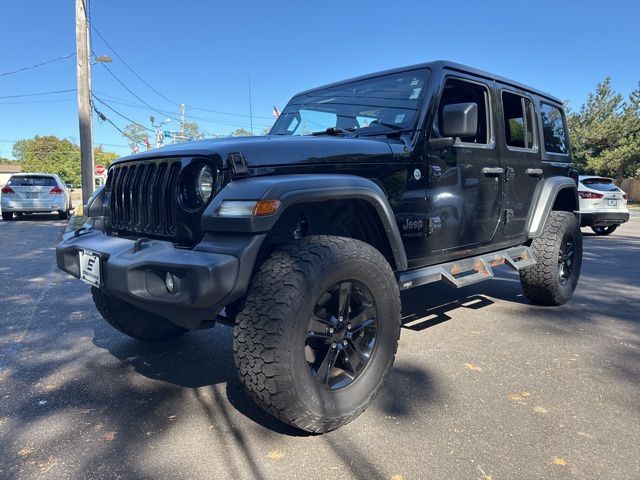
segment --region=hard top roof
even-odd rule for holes
[[[551,95],[521,83],[478,69],[453,62],[441,60],[428,62],[387,70],[364,75],[314,88],[301,92],[296,95],[304,95],[330,87],[341,85],[369,78],[374,78],[379,76],[397,73],[421,68],[440,69],[447,69],[470,74],[499,82],[530,92],[556,103],[562,106],[562,101]]]

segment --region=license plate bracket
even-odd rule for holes
[[[101,287],[101,271],[100,254],[92,251],[83,249],[78,251],[80,268],[80,279],[90,285],[99,288]]]
[[[37,192],[27,192],[26,195],[27,199],[38,199],[39,196]]]
[[[607,202],[609,206],[617,206],[617,199],[608,199]]]

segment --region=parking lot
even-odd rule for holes
[[[635,479],[640,478],[640,215],[634,211],[631,221],[606,238],[585,233],[583,274],[572,302],[559,308],[534,307],[522,296],[517,274],[502,268],[496,280],[457,290],[441,284],[413,290],[405,296],[405,323],[395,364],[381,394],[363,415],[342,429],[320,436],[302,434],[276,421],[255,407],[240,385],[233,366],[232,329],[222,326],[188,334],[176,341],[144,345],[113,330],[97,315],[87,286],[55,269],[55,247],[66,225],[53,216],[33,215],[0,224],[0,478],[241,478],[476,479],[585,478]]]

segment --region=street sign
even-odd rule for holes
[[[167,138],[171,138],[173,136],[174,132],[168,131],[163,131],[164,137]]]
[[[95,165],[95,174],[98,175],[104,175],[105,171],[105,169],[104,165],[100,164],[96,164],[98,165]]]

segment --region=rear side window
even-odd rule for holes
[[[37,176],[31,175],[29,176],[12,176],[9,180],[7,184],[9,186],[57,186],[55,178],[50,176]]]
[[[541,103],[540,111],[541,115],[544,142],[546,153],[567,154],[566,132],[562,113],[559,108],[553,106],[545,103]]]
[[[586,187],[597,190],[607,192],[616,192],[620,189],[613,184],[612,180],[608,179],[600,178],[591,178],[589,179],[584,179],[580,182]]]
[[[535,141],[534,128],[535,123],[534,120],[533,106],[531,100],[525,97],[505,91],[502,94],[505,136],[506,146],[533,150],[538,146]]]

